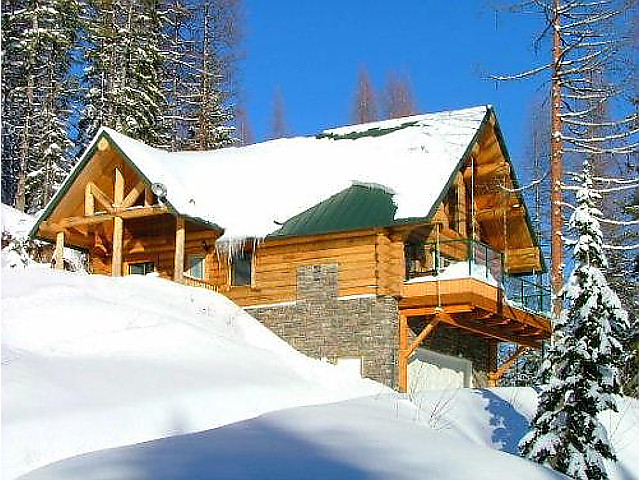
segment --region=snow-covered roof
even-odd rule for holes
[[[106,134],[132,163],[153,183],[162,183],[167,189],[166,200],[180,213],[218,225],[225,230],[224,238],[264,237],[278,228],[277,222],[282,222],[357,182],[369,184],[379,184],[394,192],[397,206],[396,218],[427,217],[478,132],[491,107],[481,106],[465,109],[428,114],[327,130],[317,136],[280,139],[242,147],[233,147],[212,151],[171,153],[151,147],[108,128],[102,128],[93,143]]]

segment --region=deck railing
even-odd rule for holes
[[[185,275],[184,274],[183,280],[184,278],[184,284],[188,286],[192,286],[204,288],[213,291],[218,292],[218,286],[209,283],[201,279],[199,279]]]
[[[539,281],[534,281],[518,276],[509,275],[505,270],[504,255],[490,246],[471,239],[458,239],[408,246],[406,253],[406,276],[408,280],[418,277],[433,276],[443,280],[467,277],[477,278],[502,289],[508,301],[520,307],[538,313],[548,315],[551,307],[551,290]]]

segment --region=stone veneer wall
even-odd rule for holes
[[[362,375],[392,387],[397,383],[396,354],[398,342],[398,308],[396,299],[389,296],[366,296],[338,297],[338,264],[302,266],[297,269],[297,302],[270,306],[246,307],[248,312],[302,353],[317,358],[326,358],[332,362],[345,357],[360,357],[362,361]]]
[[[423,343],[423,347],[430,350],[452,356],[461,357],[471,360],[473,368],[473,386],[477,388],[488,387],[488,373],[492,368],[492,364],[494,360],[492,356],[494,352],[491,342],[479,337],[466,333],[459,329],[445,325],[440,324],[430,336]],[[417,317],[409,320],[411,336],[415,337],[424,327],[425,320]]]

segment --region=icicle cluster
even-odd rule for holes
[[[601,271],[607,264],[602,245],[602,235],[597,217],[600,212],[594,207],[598,195],[592,188],[590,167],[586,163],[581,187],[577,192],[577,206],[570,220],[570,228],[577,236],[573,246],[574,269],[562,293],[566,308],[554,326],[553,343],[542,370],[549,374],[550,383],[542,389],[538,408],[529,432],[521,441],[520,447],[524,456],[534,461],[545,464],[576,479],[595,480],[608,478],[604,459],[615,460],[615,455],[606,432],[597,417],[598,413],[607,410],[617,411],[616,396],[620,393],[619,366],[625,353],[620,341],[628,329],[627,315],[615,293],[611,290]]]

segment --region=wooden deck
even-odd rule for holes
[[[406,317],[433,316],[439,313],[447,314],[442,317],[444,322],[487,338],[501,341],[512,342],[529,347],[539,348],[543,340],[550,338],[551,326],[549,318],[513,304],[506,301],[502,289],[474,278],[444,280],[404,284],[399,305],[400,313]]]

